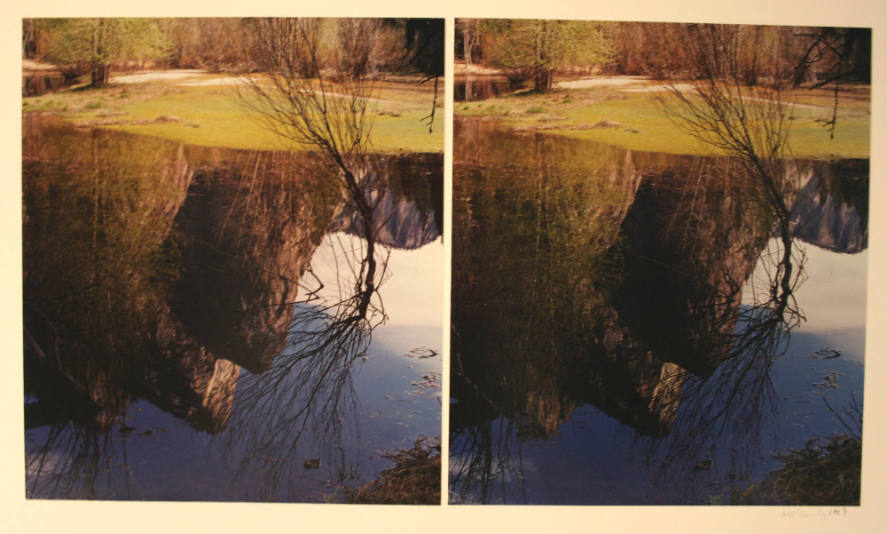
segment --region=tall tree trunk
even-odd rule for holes
[[[104,45],[104,19],[99,18],[95,20],[93,28],[93,51],[91,79],[93,87],[102,87],[106,85],[108,77],[108,70],[109,66],[103,62],[102,58],[105,53]]]
[[[467,21],[465,29],[463,27],[463,54],[466,67],[471,65],[472,61],[471,54],[472,56],[473,37],[471,27],[467,25],[472,23]]]
[[[545,68],[538,68],[534,78],[534,89],[538,92],[544,92],[550,90],[552,86],[552,70]]]
[[[93,87],[104,87],[108,83],[109,66],[105,64],[97,63],[93,65],[91,72],[91,79]]]
[[[28,59],[37,57],[37,40],[36,21],[29,19],[23,19],[23,46],[24,58],[28,58]]]
[[[759,83],[759,75],[758,52],[759,48],[761,45],[761,26],[756,26],[752,29],[753,33],[753,39],[751,45],[749,47],[751,55],[750,63],[746,66],[744,80],[746,85],[753,86],[757,86]]]

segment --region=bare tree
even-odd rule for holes
[[[796,192],[796,185],[786,177],[784,159],[791,156],[788,141],[792,111],[791,70],[778,68],[779,62],[770,83],[765,86],[747,86],[748,74],[742,56],[745,41],[741,37],[740,27],[733,25],[690,25],[685,43],[693,66],[702,79],[689,90],[672,82],[662,102],[666,112],[683,131],[721,152],[734,157],[759,186],[755,189],[772,208],[778,221],[778,229],[783,241],[786,268],[791,269],[791,242],[789,228],[789,201]],[[760,54],[778,55],[779,39],[775,39],[770,48]],[[786,279],[786,290],[790,285],[790,272]]]
[[[769,377],[771,364],[786,350],[789,332],[804,319],[795,299],[795,291],[805,280],[805,254],[793,242],[790,225],[792,201],[799,192],[799,185],[793,178],[789,135],[793,105],[792,79],[794,72],[790,61],[784,61],[787,32],[749,32],[747,27],[720,25],[689,25],[684,43],[692,66],[700,80],[689,88],[672,83],[662,101],[667,113],[683,131],[732,158],[732,164],[738,166],[752,182],[747,189],[773,226],[777,241],[761,254],[762,267],[766,273],[765,280],[750,280],[752,305],[738,315],[741,332],[734,336],[730,356],[713,378],[684,385],[684,397],[688,398],[683,426],[672,429],[683,438],[675,440],[666,456],[676,458],[693,452],[687,444],[711,443],[724,433],[744,429],[757,436],[762,411],[772,405],[773,392]],[[760,45],[750,57],[747,47],[750,38]],[[743,282],[735,280],[736,288]]]
[[[748,86],[748,69],[743,57],[746,40],[742,38],[742,27],[727,25],[690,25],[685,42],[693,66],[701,76],[701,81],[688,90],[673,83],[662,101],[668,114],[682,130],[710,146],[732,157],[754,184],[750,191],[758,197],[758,203],[769,213],[781,241],[771,278],[773,282],[766,297],[767,307],[780,322],[786,312],[796,308],[793,294],[803,270],[793,267],[804,262],[793,260],[794,251],[790,228],[790,205],[800,187],[786,170],[791,153],[788,141],[793,107],[791,85],[792,70],[780,59],[780,33],[768,41],[770,48],[758,51],[762,61],[768,61],[774,70],[767,86]]]
[[[455,26],[460,30],[463,44],[463,55],[466,66],[471,65],[475,47],[478,43],[480,38],[480,19],[458,19]]]
[[[270,129],[284,138],[316,150],[338,169],[345,197],[361,196],[358,179],[366,171],[374,116],[372,90],[364,77],[359,75],[339,76],[338,67],[324,54],[335,44],[324,28],[324,19],[269,18],[249,21],[255,36],[253,59],[262,75],[246,78],[248,94],[243,95],[244,101],[256,111]]]
[[[871,82],[871,30],[864,28],[814,28],[810,30],[799,32],[798,37],[807,41],[807,46],[796,63],[793,78],[793,85],[797,87],[803,85],[810,78],[810,88],[819,88],[831,84],[833,89],[833,106],[831,118],[824,124],[830,137],[834,139],[841,84],[851,81]]]
[[[373,70],[374,51],[382,25],[382,21],[375,19],[339,19],[337,23],[337,32],[338,44],[336,48],[338,60],[338,66],[341,76],[356,79],[364,77]]]
[[[791,94],[783,80],[777,77],[766,87],[751,87],[746,84],[747,72],[742,60],[744,42],[740,37],[739,26],[717,25],[691,25],[685,39],[685,45],[694,69],[701,81],[689,90],[672,83],[668,93],[671,98],[665,100],[666,110],[681,129],[705,143],[730,155],[750,160],[766,160],[781,157],[786,154]]]
[[[324,456],[324,461],[343,484],[353,474],[343,445],[343,432],[356,432],[359,401],[354,390],[351,371],[358,358],[366,354],[371,344],[373,331],[388,319],[378,289],[389,278],[388,263],[389,250],[375,247],[379,228],[361,223],[360,241],[355,243],[347,239],[330,239],[329,244],[335,266],[333,279],[320,280],[309,267],[313,282],[300,282],[302,296],[294,302],[293,318],[288,330],[289,344],[276,358],[271,368],[261,374],[246,375],[238,385],[238,402],[223,443],[226,456],[239,458],[235,477],[243,477],[262,468],[272,488],[285,487],[301,464],[295,461],[298,451],[312,448]],[[362,213],[361,203],[372,213],[379,207],[368,199],[381,198],[367,180],[359,197],[351,199],[354,210]],[[274,465],[257,468],[256,461],[274,455]]]

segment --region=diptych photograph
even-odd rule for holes
[[[620,510],[711,509],[855,512],[867,501],[863,457],[872,458],[872,392],[878,388],[873,293],[877,253],[873,110],[877,109],[876,24],[853,26],[725,23],[519,17],[374,18],[358,16],[286,16],[267,17],[21,17],[21,69],[20,220],[11,231],[21,240],[16,351],[16,427],[24,430],[16,454],[25,505],[64,501],[201,502],[226,510],[244,503],[313,504],[299,509],[459,515],[558,507],[591,517],[613,504]]]

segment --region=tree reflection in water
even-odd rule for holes
[[[788,207],[797,201],[800,173],[792,161],[777,163],[781,167],[766,177],[748,175],[741,166],[720,163],[718,172],[728,169],[722,187],[733,190],[729,197],[750,199],[746,214],[764,223],[756,238],[749,242],[746,257],[755,259],[738,270],[726,262],[713,263],[714,277],[722,283],[712,290],[727,306],[704,306],[699,312],[708,315],[708,335],[717,340],[707,347],[717,349],[709,355],[717,364],[710,376],[686,374],[675,370],[682,380],[681,395],[672,397],[675,405],[663,408],[678,415],[669,429],[669,439],[661,443],[650,442],[648,461],[660,484],[668,484],[676,496],[691,500],[697,498],[695,481],[704,477],[719,446],[729,442],[732,451],[730,481],[747,476],[753,457],[760,448],[762,434],[776,412],[778,398],[770,377],[773,362],[786,354],[792,330],[804,321],[803,311],[799,308],[795,293],[806,280],[804,248],[796,243],[789,229],[792,214]],[[676,212],[675,219],[693,217],[689,213],[700,209],[691,202],[685,202],[688,212]],[[780,191],[779,202],[773,202],[773,191]],[[762,180],[775,182],[763,185]]]
[[[806,252],[793,236],[800,227],[818,222],[798,220],[798,213],[810,212],[809,185],[819,180],[826,165],[791,160],[772,162],[771,183],[764,182],[737,159],[668,157],[640,153],[591,157],[578,143],[496,133],[475,141],[480,134],[463,125],[457,129],[454,190],[454,263],[450,476],[451,502],[527,502],[528,479],[547,479],[536,464],[526,473],[522,454],[536,443],[559,442],[563,426],[580,406],[591,405],[622,424],[634,443],[633,453],[672,502],[700,502],[699,484],[721,475],[737,478],[750,470],[778,405],[771,372],[774,362],[786,353],[792,330],[805,320],[795,295],[806,279]],[[605,182],[609,190],[588,195],[568,178],[578,172],[585,183]],[[533,244],[544,243],[548,263],[532,264]],[[601,249],[582,239],[589,233],[599,238],[615,234]],[[486,151],[479,165],[472,160],[475,145]],[[606,495],[590,495],[579,499],[606,501]],[[561,207],[553,190],[569,196]],[[521,197],[521,190],[534,191],[534,200]],[[536,180],[544,185],[544,195],[532,188]],[[718,471],[732,462],[730,474]],[[572,450],[580,442],[561,445]],[[535,142],[542,150],[527,150]]]
[[[387,320],[379,289],[391,275],[388,268],[389,246],[378,246],[377,233],[389,222],[391,206],[415,211],[414,198],[392,198],[392,168],[402,164],[387,158],[368,157],[361,169],[359,195],[340,198],[338,187],[329,188],[328,170],[305,155],[233,152],[198,148],[110,132],[81,133],[59,125],[25,124],[25,313],[26,427],[36,432],[27,438],[27,495],[46,498],[144,498],[145,490],[160,498],[193,499],[203,497],[172,481],[162,488],[140,486],[134,489],[127,449],[131,438],[153,433],[128,427],[130,403],[141,398],[207,435],[193,438],[217,450],[238,469],[230,489],[213,488],[213,499],[304,499],[312,490],[299,487],[296,449],[314,459],[318,443],[326,448],[325,467],[343,482],[354,459],[356,442],[342,443],[342,429],[355,434],[359,411],[350,369],[357,359],[367,354],[374,329]],[[434,237],[437,211],[427,211],[407,221],[418,226],[405,233]],[[353,236],[326,233],[343,218],[353,218],[347,229]],[[325,262],[329,255],[335,265],[312,266],[312,257]],[[322,241],[332,246],[331,254],[321,254]]]
[[[271,488],[290,482],[303,465],[304,453],[300,453],[303,435],[310,436],[311,444],[307,449],[320,453],[340,485],[355,477],[342,443],[342,428],[355,432],[359,410],[351,372],[356,361],[367,354],[374,329],[384,323],[387,317],[378,290],[389,276],[387,265],[388,252],[376,246],[379,227],[374,218],[376,203],[384,196],[369,188],[362,188],[359,195],[348,200],[362,222],[359,242],[336,236],[328,241],[335,280],[322,280],[314,276],[312,282],[301,281],[302,299],[296,300],[286,348],[278,355],[269,369],[263,373],[246,375],[239,381],[237,404],[226,434],[225,451],[240,450],[246,454],[226,455],[241,458],[238,474],[264,468]],[[365,174],[363,183],[372,184],[380,168]]]

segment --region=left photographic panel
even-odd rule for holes
[[[25,461],[27,498],[49,499],[168,500],[440,504],[441,366],[444,266],[443,225],[443,19],[182,18],[164,19],[23,19],[22,167]]]

